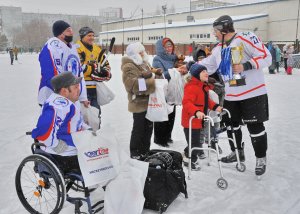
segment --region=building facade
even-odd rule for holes
[[[166,36],[171,38],[176,43],[190,44],[194,42],[199,43],[212,43],[216,42],[215,38],[212,34],[212,24],[215,19],[222,15],[231,15],[235,20],[235,27],[237,31],[254,31],[264,42],[271,41],[283,44],[287,42],[296,41],[300,35],[299,28],[297,30],[297,26],[299,19],[298,14],[299,4],[299,0],[270,0],[262,2],[250,3],[231,5],[200,9],[189,12],[178,13],[145,17],[142,19],[134,19],[103,23],[99,43],[105,45],[109,42],[112,37],[116,37],[116,44],[122,44],[126,45],[132,42],[139,41],[145,44],[154,44],[160,38]],[[193,19],[188,18],[188,16],[193,16]]]

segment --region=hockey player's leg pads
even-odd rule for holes
[[[266,157],[267,145],[267,133],[265,132],[265,128],[263,123],[257,123],[253,124],[247,124],[247,127],[249,131],[251,139],[252,144],[255,152],[255,156],[258,158],[261,158]]]

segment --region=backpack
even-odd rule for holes
[[[188,198],[186,181],[185,180],[185,174],[182,167],[182,156],[179,152],[170,150],[151,150],[148,155],[145,161],[149,162],[149,166],[148,173],[145,183],[144,190],[144,195],[145,199],[144,208],[153,210],[158,211],[161,213],[165,212],[169,206],[177,197],[181,193],[185,194],[185,198]],[[171,161],[169,157],[171,157]]]

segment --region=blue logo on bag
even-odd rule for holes
[[[87,157],[92,158],[94,158],[100,156],[109,154],[109,149],[107,148],[103,148],[99,147],[101,148],[96,149],[98,150],[86,152],[84,153]]]

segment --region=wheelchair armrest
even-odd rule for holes
[[[31,146],[31,150],[34,155],[36,149],[40,149],[41,146],[46,147],[46,145],[42,143],[41,143],[36,139],[34,139],[34,142]]]

